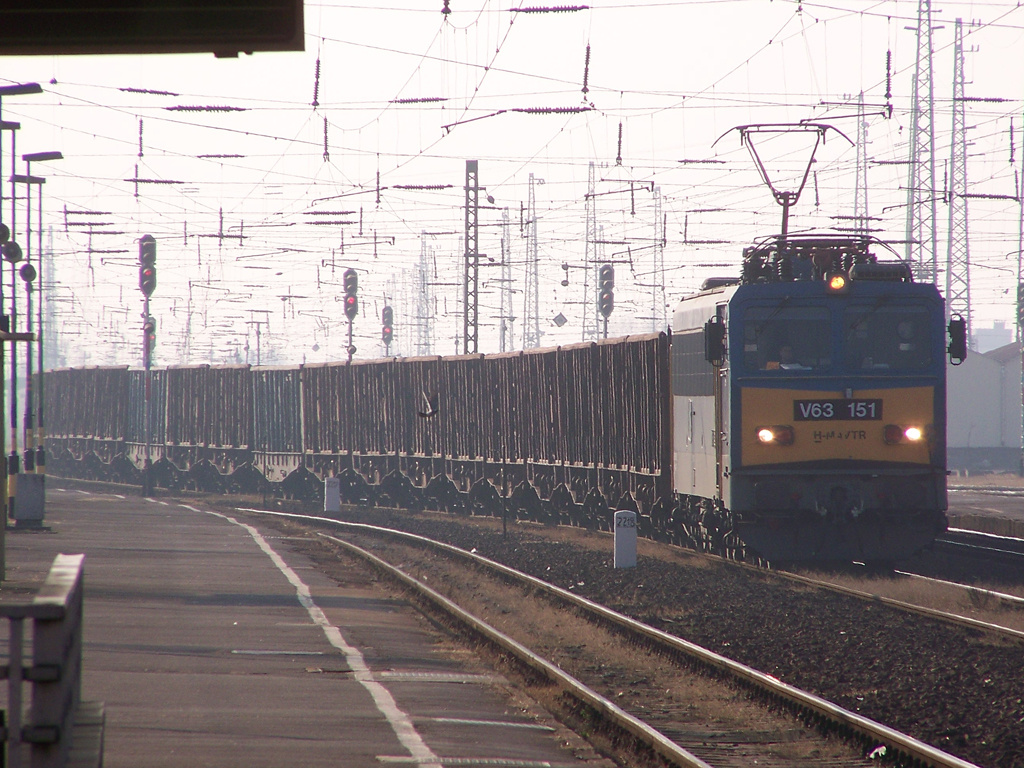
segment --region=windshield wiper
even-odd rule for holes
[[[891,296],[884,295],[879,297],[871,307],[863,312],[853,320],[847,328],[846,335],[848,339],[850,333],[868,317],[873,314],[890,300]]]
[[[759,340],[761,335],[765,329],[782,311],[790,302],[791,298],[790,296],[785,296],[779,304],[767,318],[760,323],[754,326],[755,332],[754,341]]]

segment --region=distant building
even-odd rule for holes
[[[947,365],[947,461],[950,469],[964,471],[1019,471],[1021,462],[1022,410],[1021,350],[1017,343],[1010,343],[984,353],[971,352],[960,366]]]
[[[974,330],[971,349],[983,354],[1012,343],[1014,332],[1012,327],[1008,327],[1004,321],[995,321],[992,328],[975,328]]]

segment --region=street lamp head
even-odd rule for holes
[[[61,151],[46,151],[45,152],[27,153],[22,155],[22,159],[27,162],[38,162],[64,159]]]
[[[23,254],[20,245],[14,241],[4,242],[1,249],[4,259],[13,264],[21,261]]]
[[[4,86],[0,86],[0,97],[11,95],[23,95],[38,94],[44,92],[39,83],[23,83]]]

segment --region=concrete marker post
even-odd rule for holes
[[[636,513],[629,510],[619,510],[614,513],[614,568],[632,568],[636,566],[637,558],[637,536]]]
[[[340,479],[337,477],[329,477],[324,480],[324,513],[340,514]]]

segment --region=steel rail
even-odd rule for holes
[[[679,653],[747,685],[777,701],[786,702],[795,709],[872,743],[884,745],[905,759],[934,768],[979,768],[973,764],[882,724],[852,712],[808,692],[798,689],[771,676],[678,637],[649,626],[566,590],[482,556],[415,534],[368,524],[343,521],[317,516],[243,508],[237,511],[323,523],[351,530],[392,537],[445,552],[498,573],[504,577],[530,586],[589,613],[619,629],[625,629],[652,642],[659,647]]]
[[[1014,562],[1024,560],[1024,540],[1015,537],[955,528],[950,530],[945,534],[948,538],[939,537],[935,541],[935,545],[957,551],[963,551],[980,556],[991,557],[1008,562]]]
[[[982,588],[967,584],[945,580],[905,571],[896,570],[894,572],[900,575],[932,583],[959,588],[971,595],[975,595],[996,600],[1006,607],[1013,609],[1019,609],[1024,608],[1024,597]]]
[[[366,561],[383,574],[412,590],[419,596],[498,648],[560,688],[578,702],[593,710],[607,722],[659,756],[671,765],[686,768],[713,768],[709,764],[673,742],[658,731],[614,704],[553,664],[462,608],[436,591],[389,563],[352,543],[321,532],[320,536],[342,547]]]
[[[965,616],[918,605],[841,585],[789,572],[773,571],[777,576],[809,586],[828,590],[852,596],[865,601],[878,603],[947,623],[995,634],[1018,641],[1024,640],[1024,631],[1018,630]]]

